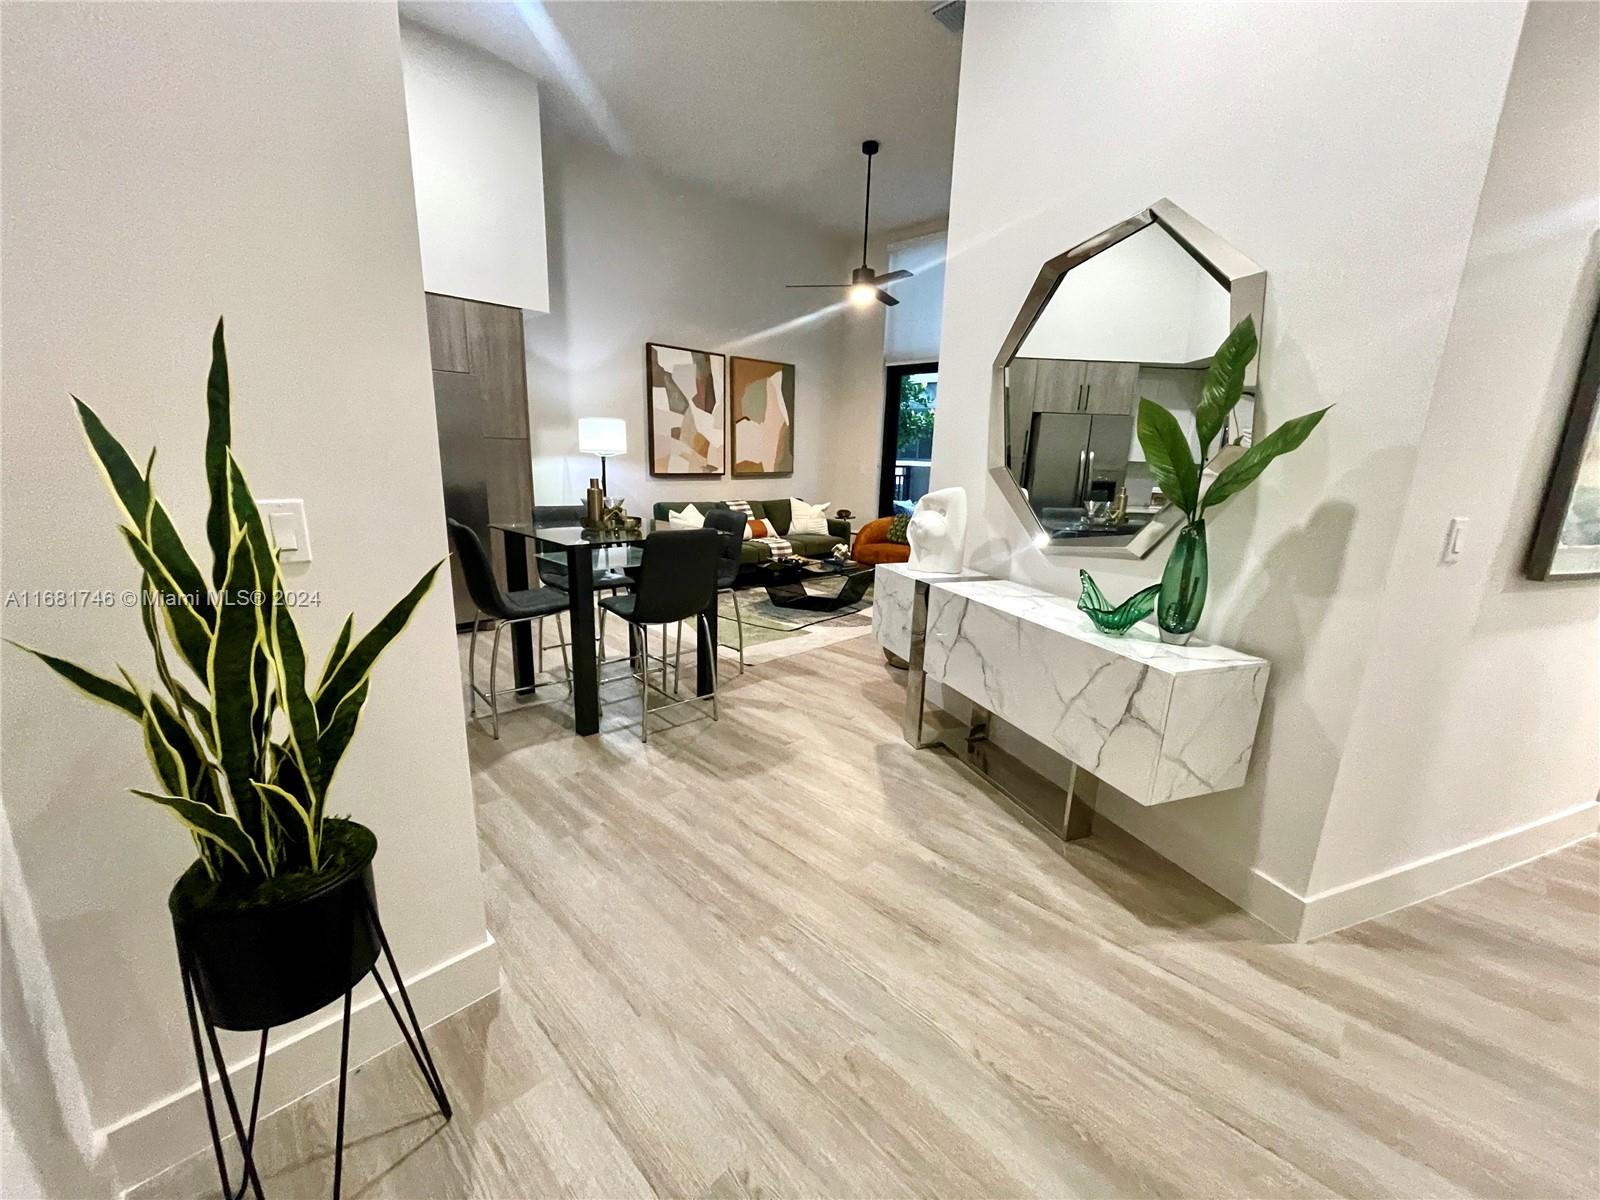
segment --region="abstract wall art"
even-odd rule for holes
[[[650,472],[653,476],[722,475],[726,470],[724,375],[725,357],[719,354],[647,342],[645,349]]]
[[[730,383],[733,459],[732,475],[736,477],[786,476],[793,474],[795,366],[788,364],[734,356],[730,366]]]

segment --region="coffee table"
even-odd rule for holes
[[[817,612],[834,612],[861,601],[874,580],[874,565],[848,560],[798,558],[762,565],[751,584],[765,587],[769,600],[776,606]],[[814,594],[806,590],[807,582],[843,577],[844,583],[837,595],[824,593]]]

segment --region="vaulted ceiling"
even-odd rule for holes
[[[858,2],[605,3],[522,0],[506,3],[445,3],[402,0],[401,16],[482,49],[540,78],[545,130],[605,144],[658,170],[786,213],[806,223],[845,232],[859,231],[864,166],[859,143],[873,137],[883,144],[874,166],[874,232],[940,219],[948,210],[960,39],[930,16],[931,3],[869,0]]]

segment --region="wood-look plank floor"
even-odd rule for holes
[[[428,1031],[458,1113],[448,1125],[438,1118],[403,1046],[368,1064],[351,1079],[345,1195],[366,1197],[899,1196],[1593,1196],[1600,1193],[1600,856],[1593,841],[1308,946],[1291,946],[1108,824],[1061,855],[1024,830],[942,753],[911,751],[897,733],[902,684],[865,637],[725,677],[721,721],[674,709],[676,727],[639,742],[628,685],[612,685],[602,736],[576,739],[559,708],[504,714],[501,742],[470,734],[489,923],[501,949],[502,991]],[[327,1087],[264,1121],[259,1152],[271,1196],[324,1196],[330,1179],[334,1091]],[[136,1197],[214,1195],[213,1165],[202,1154],[135,1191]]]

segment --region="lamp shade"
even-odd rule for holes
[[[626,453],[626,421],[616,418],[581,418],[578,422],[578,447],[580,452],[605,457]]]

